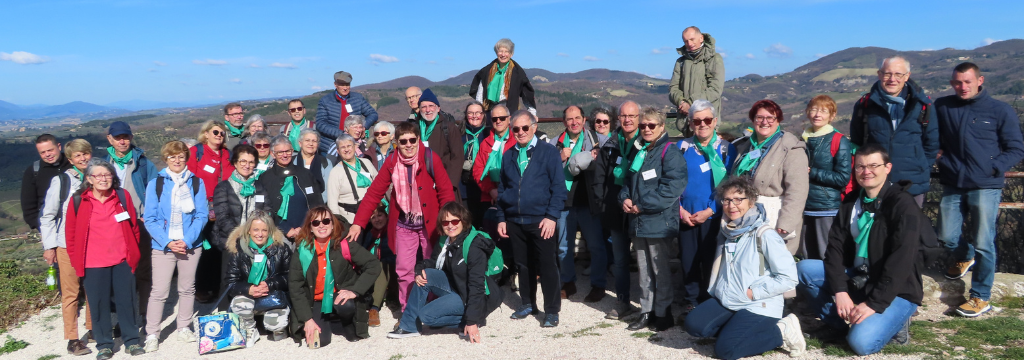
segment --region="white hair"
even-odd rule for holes
[[[713,117],[717,118],[717,113],[715,108],[711,102],[703,99],[699,99],[694,101],[690,108],[689,116],[692,120],[694,114],[706,110],[711,110],[712,116]]]
[[[882,62],[880,67],[879,70],[881,70],[885,68],[887,64],[893,61],[901,61],[905,64],[907,73],[911,73],[911,65],[909,61],[903,57],[898,55],[887,58],[885,58]]]

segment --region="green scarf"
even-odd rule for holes
[[[229,177],[234,181],[238,183],[242,186],[239,193],[242,197],[248,197],[254,195],[255,191],[254,183],[256,180],[256,176],[250,176],[248,180],[244,180],[238,176],[237,171]]]
[[[330,241],[328,241],[325,252],[324,287],[324,296],[322,300],[321,312],[327,314],[333,312],[334,292],[334,288],[335,282],[330,260]],[[308,273],[309,267],[316,260],[315,245],[307,246],[298,245],[298,253],[301,267],[304,275]]]
[[[749,140],[752,146],[749,151],[745,153],[736,167],[736,175],[742,175],[748,173],[757,165],[759,161],[764,155],[761,150],[773,137],[781,132],[781,126],[779,126],[775,132],[759,144],[755,139],[757,135],[750,135]],[[756,151],[756,158],[750,155]]]
[[[292,127],[288,133],[288,137],[293,146],[294,151],[300,151],[300,133],[305,124],[307,119],[303,118],[300,123],[296,124],[292,121]]]
[[[111,158],[114,162],[120,169],[124,169],[127,164],[132,160],[133,153],[133,149],[128,151],[124,156],[120,157],[117,156],[114,148],[111,146],[106,149]]]
[[[529,158],[527,153],[529,144],[525,147],[520,147],[518,151],[518,161],[519,169],[521,176],[525,171],[526,167],[529,162]]]
[[[503,91],[504,85],[505,74],[508,67],[511,62],[511,60],[503,65],[499,65],[498,68],[490,82],[487,89],[487,100],[496,103],[500,102],[500,98]]]
[[[575,144],[572,148],[569,158],[570,159],[582,150],[585,135],[581,132]],[[567,190],[571,190],[574,177],[568,169],[568,158],[566,164],[563,168]],[[570,142],[570,138],[567,132],[563,134],[563,138],[562,142],[563,148],[569,147]]]
[[[235,137],[241,137],[241,136],[243,132],[244,124],[243,127],[239,127],[237,128],[232,125],[229,121],[225,120],[224,122],[230,134],[230,136]]]
[[[861,197],[862,212],[857,220],[857,225],[859,232],[855,239],[854,239],[857,246],[857,252],[856,257],[859,258],[867,259],[868,253],[869,234],[875,220],[874,217],[874,212],[867,211],[864,207],[873,202],[878,198],[868,198],[862,189],[862,199]]]
[[[618,164],[615,165],[612,172],[615,184],[621,186],[624,181],[626,166],[626,162],[621,160],[627,156],[631,142],[627,142],[621,130],[620,129],[617,135],[619,154]],[[636,130],[631,138],[634,139],[638,134],[638,130]]]
[[[283,220],[287,220],[288,216],[289,208],[290,197],[295,195],[294,188],[294,176],[289,176],[285,178],[285,179],[280,191],[280,193],[282,196],[282,202],[278,211],[277,214]]]
[[[85,182],[85,176],[83,172],[76,167],[73,166],[72,169],[73,169],[80,175],[78,175],[81,182]]]
[[[636,154],[631,163],[629,170],[634,173],[639,172],[647,153],[650,146],[647,142],[642,139],[640,139],[641,148]]]
[[[420,123],[421,137],[420,141],[429,141],[430,136],[436,125],[440,120],[440,115],[436,113],[434,121],[430,121],[429,127],[426,125],[425,120],[421,118]]]
[[[359,188],[366,188],[370,186],[372,182],[368,177],[363,174],[361,162],[357,157],[356,161],[356,165],[354,166],[349,165],[347,161],[342,160],[341,162],[349,169],[356,173],[357,177],[356,186]]]
[[[503,151],[504,144],[508,137],[509,133],[508,128],[503,135],[499,137],[498,134],[493,134],[494,144],[497,146],[492,149],[482,175],[479,180],[482,181],[485,177],[489,176],[494,183],[500,182],[500,174]]]
[[[482,125],[475,133],[469,129],[468,125],[466,128],[466,134],[471,136],[469,140],[464,144],[464,153],[469,155],[468,159],[474,161],[479,149],[479,134],[486,128]]]
[[[250,239],[249,246],[257,253],[255,254],[263,255],[261,261],[255,261],[256,256],[254,256],[254,260],[248,278],[248,282],[253,285],[258,285],[267,278],[267,257],[265,254],[265,249],[271,245],[273,241],[272,237],[270,237],[265,244],[261,247]]]
[[[699,141],[695,135],[692,139],[697,148],[703,153],[711,169],[714,181],[714,187],[717,187],[719,183],[726,177],[727,170],[723,160],[718,152],[713,146],[714,140],[718,138],[717,131],[716,130],[710,140],[708,146],[703,146]]]

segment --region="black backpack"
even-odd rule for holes
[[[155,180],[156,182],[155,187],[157,199],[159,203],[162,192],[164,186],[165,178],[159,175]],[[200,182],[197,177],[193,177],[191,184],[192,192],[193,196],[198,195]]]

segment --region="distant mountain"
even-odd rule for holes
[[[209,105],[209,103],[203,102],[167,102],[140,100],[125,100],[105,104],[109,107],[136,111],[167,108],[178,108],[193,107]]]
[[[100,113],[122,113],[127,112],[126,110],[102,106],[80,101],[74,101],[66,104],[40,107],[36,106],[20,106],[5,102],[0,103],[0,120],[38,119],[75,116]]]
[[[361,85],[354,88],[355,90],[384,89],[403,89],[414,86],[422,88],[426,88],[431,86],[435,83],[430,80],[420,76],[408,76],[373,84]]]
[[[547,70],[536,68],[529,68],[524,70],[531,80],[538,77],[539,82],[553,82],[583,80],[595,82],[602,81],[639,81],[648,77],[640,73],[603,69],[591,69],[573,73],[555,73]],[[479,70],[471,70],[450,78],[437,82],[418,76],[409,76],[378,83],[357,86],[352,89],[357,91],[366,90],[404,89],[413,86],[424,88],[441,85],[453,86],[470,85],[473,78]]]

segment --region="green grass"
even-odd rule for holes
[[[401,354],[395,354],[388,359],[391,360],[399,360],[404,358],[405,356]]]
[[[60,357],[60,355],[54,354],[48,354],[50,355],[45,355],[38,358],[37,360],[51,360],[56,359]]]
[[[656,334],[654,332],[646,331],[638,331],[640,332],[635,332],[631,333],[631,336],[635,338],[648,338]]]
[[[7,335],[5,344],[0,349],[0,355],[11,353],[25,348],[30,344],[24,341],[15,339],[9,335]]]

